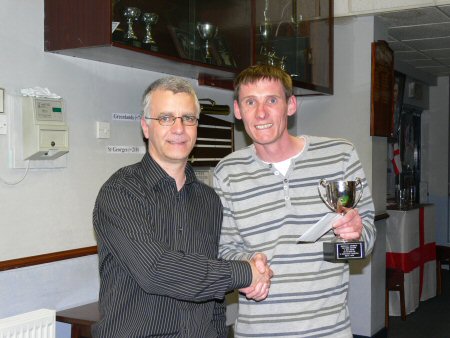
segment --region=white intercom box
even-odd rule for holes
[[[65,122],[63,100],[59,99],[28,97],[22,97],[22,104],[23,145],[23,160],[53,160],[67,153],[69,149],[68,127]]]

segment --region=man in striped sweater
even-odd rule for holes
[[[144,112],[141,122],[143,134],[148,140],[148,150],[141,162],[121,168],[102,186],[96,201],[93,216],[94,227],[97,238],[99,257],[100,287],[99,303],[101,318],[93,328],[93,336],[104,338],[172,337],[181,338],[227,338],[224,297],[227,292],[239,287],[250,297],[260,300],[267,296],[271,273],[262,254],[252,259],[228,261],[217,259],[222,213],[222,205],[214,190],[196,179],[193,169],[186,161],[196,141],[197,125],[200,109],[197,97],[189,82],[180,78],[170,77],[155,81],[144,93],[143,102]]]
[[[291,77],[279,68],[266,65],[258,65],[245,69],[235,79],[234,106],[235,117],[242,120],[246,131],[253,141],[253,145],[237,151],[223,159],[215,169],[214,186],[224,206],[224,214],[219,251],[220,257],[227,259],[248,259],[257,253],[265,253],[274,273],[269,295],[264,301],[256,302],[241,295],[239,301],[239,313],[235,326],[235,337],[320,337],[347,338],[352,337],[347,302],[349,279],[349,265],[344,262],[332,263],[323,260],[323,241],[331,241],[336,235],[348,240],[360,239],[364,242],[367,255],[372,250],[376,234],[374,223],[374,207],[363,169],[353,145],[347,140],[302,135],[296,136],[290,135],[287,129],[288,117],[294,115],[297,109],[296,98],[292,94]],[[318,182],[323,178],[330,180],[353,180],[357,177],[361,178],[364,188],[364,194],[358,205],[358,209],[348,210],[345,215],[334,223],[332,229],[315,243],[298,243],[297,238],[330,211],[318,196]]]

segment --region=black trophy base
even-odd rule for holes
[[[142,45],[141,41],[133,39],[126,39],[126,37],[123,41],[123,43],[124,43],[130,46],[140,48],[142,47]]]
[[[158,52],[159,50],[158,46],[154,44],[144,43],[142,43],[142,47],[143,49],[148,50],[154,52]]]
[[[343,261],[355,259],[361,259],[365,258],[365,251],[364,242],[358,241],[333,241],[329,242],[323,242],[323,252],[324,260],[329,261]]]

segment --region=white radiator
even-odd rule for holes
[[[0,319],[0,338],[55,338],[55,318],[56,314],[54,310],[42,309],[6,318]]]

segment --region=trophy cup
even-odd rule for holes
[[[272,27],[270,23],[266,21],[264,21],[264,23],[259,26],[259,28],[261,39],[264,43],[266,43],[270,40],[271,36]]]
[[[133,27],[133,21],[137,21],[140,15],[140,9],[139,9],[135,7],[127,7],[124,12],[123,14],[124,16],[127,20],[128,28],[127,32],[124,37],[125,40],[137,40],[137,37],[134,32]]]
[[[320,180],[318,187],[319,196],[326,205],[333,211],[337,213],[342,213],[344,208],[354,208],[362,197],[363,191],[363,187],[360,178],[355,178],[355,181],[328,181],[324,179]],[[364,242],[357,240],[346,240],[336,237],[332,242],[323,242],[323,249],[324,259],[328,261],[335,261],[353,259],[361,259],[365,257],[365,253]],[[361,189],[358,196],[356,198],[357,186],[360,185]],[[325,198],[322,194],[321,187],[325,189],[326,194]]]
[[[158,48],[154,39],[153,38],[151,31],[151,26],[157,23],[158,19],[158,14],[154,13],[147,12],[142,14],[142,20],[145,24],[146,34],[142,42],[143,42],[144,46],[148,46],[152,51],[158,51]]]
[[[211,64],[212,62],[212,57],[209,44],[211,39],[215,38],[216,34],[217,36],[218,29],[217,27],[211,24],[206,22],[207,23],[198,23],[197,25],[197,29],[201,38],[201,39],[205,41],[205,62]]]

